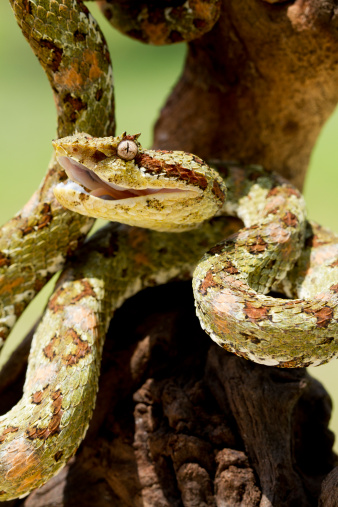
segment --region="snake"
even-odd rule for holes
[[[0,501],[24,496],[54,476],[74,454],[84,437],[94,410],[104,338],[113,313],[127,299],[146,287],[192,277],[197,314],[204,329],[224,349],[261,364],[290,368],[323,364],[337,355],[338,239],[333,233],[307,220],[304,200],[297,189],[281,177],[256,165],[246,166],[220,161],[205,162],[195,155],[177,151],[143,149],[137,134],[114,135],[112,71],[107,46],[98,26],[84,5],[74,0],[10,0],[18,23],[44,67],[53,89],[58,115],[58,137],[55,141],[52,161],[39,189],[21,211],[0,230],[0,337],[4,342],[19,315],[51,276],[65,265],[33,338],[22,399],[6,414],[0,417]],[[197,0],[191,3],[198,13],[198,23],[192,23],[202,30],[211,29],[210,22],[201,22],[201,5],[219,7],[218,2]],[[87,240],[83,240],[98,216],[111,222]],[[150,15],[142,3],[141,32],[151,26]],[[165,41],[182,40],[170,27]],[[128,24],[127,34],[137,37],[137,30]],[[114,8],[114,2],[101,2],[101,8]],[[174,2],[173,13],[183,7],[183,2]],[[285,294],[286,298],[270,294],[270,290]],[[213,22],[220,15],[216,8]],[[155,29],[155,44],[159,34]],[[123,17],[129,9],[122,9]],[[142,40],[149,40],[149,32]]]

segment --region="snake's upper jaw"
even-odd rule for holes
[[[70,180],[78,184],[78,188],[70,184],[74,191],[76,189],[82,193],[101,199],[113,201],[119,201],[125,199],[155,194],[187,192],[185,190],[174,188],[133,188],[126,186],[118,185],[114,183],[102,180],[96,173],[73,158],[63,155],[59,155],[57,158],[59,163],[65,170]]]

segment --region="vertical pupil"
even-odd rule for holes
[[[124,140],[118,145],[117,150],[117,155],[124,159],[125,160],[131,160],[136,156],[137,152],[138,151],[137,146],[133,141],[128,140]]]

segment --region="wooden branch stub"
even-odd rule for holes
[[[336,467],[327,477],[324,481],[322,485],[322,492],[319,501],[319,507],[338,507],[338,467]]]

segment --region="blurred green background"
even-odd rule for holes
[[[51,140],[55,135],[56,116],[51,92],[45,75],[16,24],[8,2],[0,1],[0,152],[2,182],[0,188],[0,219],[3,224],[20,209],[40,183],[51,154]],[[141,143],[150,147],[152,127],[162,105],[180,73],[184,62],[185,45],[156,48],[144,45],[128,39],[112,29],[90,1],[89,7],[101,25],[109,45],[114,68],[115,90],[116,94],[117,134],[125,130],[131,133],[142,132]],[[337,143],[338,115],[337,111],[329,120],[323,130],[314,150],[306,183],[305,193],[310,217],[338,232],[338,201],[337,197],[338,183],[338,148]],[[334,407],[331,428],[338,435],[338,400],[336,360],[326,365],[308,370],[323,383],[333,399]],[[6,356],[14,345],[36,320],[52,287],[50,283],[32,303],[28,312],[20,320],[4,350]]]

